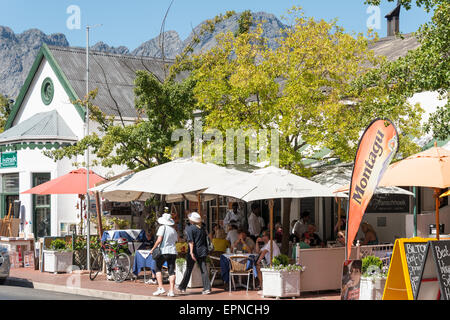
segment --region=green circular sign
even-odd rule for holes
[[[50,78],[46,78],[42,83],[41,90],[41,96],[42,100],[45,105],[49,105],[52,101],[54,94],[54,88],[52,80]]]

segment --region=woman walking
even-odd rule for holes
[[[156,264],[156,276],[158,284],[158,289],[152,294],[156,296],[166,293],[163,287],[162,274],[161,269],[164,263],[167,262],[169,277],[170,288],[167,296],[172,297],[174,296],[175,277],[175,263],[177,255],[176,247],[176,243],[178,240],[178,235],[176,231],[173,227],[175,223],[170,214],[165,212],[157,221],[161,225],[156,233],[157,239],[153,247],[150,252],[152,255],[156,247],[160,246],[161,256],[155,260]]]
[[[206,263],[206,259],[208,254],[208,248],[207,239],[208,235],[204,225],[203,226],[201,216],[196,212],[192,212],[189,217],[191,224],[187,226],[186,231],[188,246],[188,253],[186,256],[186,269],[182,280],[178,288],[181,293],[185,293],[190,279],[193,268],[196,262],[198,263],[202,276],[203,288],[202,294],[211,294],[211,287]]]

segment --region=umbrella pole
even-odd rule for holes
[[[436,237],[439,242],[440,236],[440,232],[439,215],[439,207],[440,203],[439,199],[440,189],[436,188],[434,189],[435,193],[435,197],[436,211]]]
[[[270,227],[269,225],[270,231],[270,267],[272,267],[273,253],[273,213],[274,201],[275,200],[271,199],[269,201],[270,220]]]
[[[197,195],[198,205],[198,210],[201,217],[202,215],[202,209],[201,200],[201,196],[199,192]]]
[[[97,224],[99,239],[101,239],[103,231],[102,221],[101,212],[101,205],[99,193],[98,191],[95,192],[96,202],[97,216],[98,226]]]
[[[220,209],[219,204],[219,196],[216,196],[216,217],[217,225],[219,225],[219,207]]]
[[[337,231],[339,232],[340,231],[341,223],[341,198],[339,198],[341,197],[337,198],[338,208],[338,221],[337,225],[338,225]]]

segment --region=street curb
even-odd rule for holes
[[[33,288],[35,289],[49,291],[64,293],[105,299],[110,300],[165,300],[165,298],[161,297],[148,296],[117,292],[75,287],[66,286],[49,284],[50,283],[34,282],[29,280],[18,278],[8,277],[4,285],[15,286]]]

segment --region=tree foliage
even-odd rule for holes
[[[71,157],[84,154],[86,149],[90,147],[93,154],[97,156],[102,166],[109,167],[116,165],[125,165],[130,169],[138,171],[147,168],[169,161],[166,150],[175,144],[170,138],[173,130],[183,127],[186,121],[191,118],[194,104],[192,93],[193,81],[188,79],[181,82],[167,81],[162,83],[153,75],[145,71],[137,71],[135,83],[136,109],[139,116],[133,123],[125,123],[103,113],[94,103],[97,90],[92,91],[87,98],[73,102],[90,108],[90,118],[98,124],[98,133],[95,132],[80,140],[77,144],[44,153],[56,160],[66,157]]]
[[[9,99],[0,94],[0,132],[3,132],[8,118],[11,112],[11,110],[13,106],[13,102]]]
[[[418,134],[417,130],[420,108],[406,104],[404,97],[397,97],[391,101],[390,88],[382,86],[361,87],[356,80],[371,69],[378,66],[383,62],[368,49],[369,42],[363,34],[353,35],[347,34],[335,21],[327,22],[304,17],[300,9],[295,7],[288,14],[295,15],[294,24],[285,30],[277,49],[270,49],[262,37],[261,25],[248,32],[235,35],[228,33],[219,36],[217,46],[208,52],[193,56],[191,60],[192,76],[196,83],[194,91],[199,107],[204,111],[206,128],[218,128],[223,133],[230,128],[255,129],[277,129],[280,135],[280,165],[299,173],[306,173],[300,162],[312,157],[313,149],[329,148],[334,152],[333,156],[345,161],[353,160],[360,134],[373,119],[379,117],[392,119],[402,134],[402,151],[407,154],[418,149],[409,141],[409,136]]]
[[[446,0],[417,0],[416,5],[424,7],[427,11],[434,10],[434,14],[431,21],[422,25],[415,34],[420,44],[417,49],[409,51],[407,55],[392,62],[387,62],[380,68],[369,74],[367,78],[367,85],[372,85],[376,83],[391,87],[393,92],[410,97],[419,92],[428,91],[438,91],[442,99],[448,99],[448,93],[450,85],[450,2]],[[435,138],[443,140],[449,138],[449,132],[450,104],[448,103],[443,107],[439,108],[436,112],[430,115],[430,120],[425,126],[426,132],[432,132]],[[411,0],[402,0],[401,3],[408,10],[411,6]],[[371,0],[365,2],[371,4],[379,4],[381,0]]]

